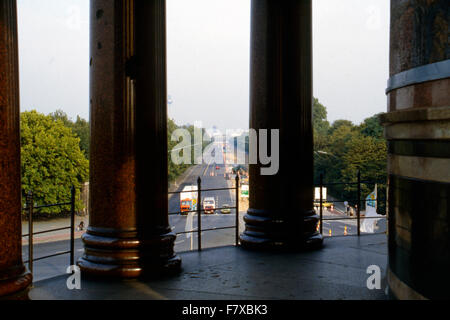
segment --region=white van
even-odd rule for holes
[[[203,201],[203,207],[205,214],[214,214],[215,212],[216,207],[215,200],[213,197],[205,197]]]

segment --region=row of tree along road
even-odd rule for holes
[[[71,195],[70,188],[74,185],[77,191],[76,212],[85,212],[86,203],[82,198],[81,192],[89,178],[89,161],[90,125],[88,121],[79,117],[74,122],[61,109],[49,115],[45,115],[36,111],[29,111],[21,113],[21,159],[22,181],[22,205],[25,206],[27,193],[32,192],[35,205],[44,205],[69,202]],[[43,208],[35,212],[36,218],[45,218],[60,217],[68,214],[69,208],[56,208]],[[189,165],[177,165],[171,162],[169,152],[169,181],[173,181],[187,169]],[[180,128],[173,120],[168,119],[168,136],[169,150],[178,143],[170,139],[173,131]],[[182,126],[193,133],[194,126]]]
[[[31,190],[36,205],[40,205],[67,202],[70,198],[70,188],[73,184],[77,190],[76,210],[81,213],[85,206],[79,195],[82,186],[89,180],[89,147],[90,135],[89,122],[79,117],[73,122],[63,111],[59,111],[46,115],[34,111],[22,112],[21,117],[22,189],[23,206],[27,195]],[[328,120],[326,108],[315,98],[313,109],[315,174],[315,184],[318,185],[320,174],[325,176],[324,182],[355,182],[360,169],[362,181],[378,182],[378,211],[383,214],[385,209],[387,148],[382,129],[377,115],[365,119],[363,123],[356,125],[347,120],[338,120],[330,124]],[[355,204],[357,184],[328,186],[328,193],[338,199],[348,200],[350,204]],[[176,165],[170,159],[169,152],[169,180],[172,181],[188,169],[190,165]],[[180,127],[173,120],[168,119],[168,151],[179,142],[171,140],[172,133]],[[58,208],[46,208],[37,212],[37,217],[55,217],[65,213]],[[374,184],[361,184],[362,195],[369,194],[374,188]],[[181,127],[190,130],[193,138],[194,126],[189,125]]]

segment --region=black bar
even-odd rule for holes
[[[38,232],[34,232],[33,235],[37,235],[49,233],[59,231],[70,229],[72,227],[61,227],[63,228],[53,229]],[[26,234],[21,237],[28,237],[29,235],[30,234]]]
[[[47,205],[35,206],[34,209],[38,209],[54,207],[59,206],[67,206],[71,204],[69,201],[68,203],[64,203],[54,204]],[[21,211],[25,211],[29,209],[26,207],[21,209],[23,210]]]
[[[348,200],[341,200],[325,201],[328,203],[344,203],[345,201],[350,202],[356,202],[359,200],[355,199],[352,199]],[[325,187],[325,186],[326,185],[322,186]]]
[[[34,209],[38,210],[38,209],[54,207],[61,206],[67,206],[71,205],[71,202],[67,202],[69,203],[52,204],[48,205],[43,205],[34,207]]]
[[[323,234],[323,174],[321,174],[320,177],[320,234],[324,235]]]
[[[337,220],[335,221],[346,220],[357,220],[357,217],[353,218],[324,218],[323,221],[332,221]],[[380,217],[364,217],[364,219],[388,219],[384,216]]]
[[[190,211],[181,211],[177,212],[169,213],[169,215],[176,215],[184,213],[196,213],[199,211],[197,210],[194,210]],[[227,207],[217,208],[214,210],[218,211],[224,209],[235,209],[236,207],[232,206],[234,207]],[[206,210],[202,209],[200,210],[203,212]]]
[[[350,234],[346,236],[344,235],[339,235],[327,236],[327,238],[331,238],[350,237],[361,237],[377,235],[386,234],[386,232],[380,232],[376,233],[364,233],[359,236],[356,234]]]
[[[235,204],[236,210],[236,227],[235,242],[236,246],[239,246],[239,198],[240,200],[239,189],[240,185],[239,174],[236,174],[236,187],[236,206]]]
[[[358,197],[357,204],[357,233],[359,237],[361,233],[360,230],[360,223],[361,197],[361,173],[359,169],[358,171],[358,185],[357,194],[358,192],[357,199]]]
[[[54,254],[33,259],[33,261],[37,261],[46,259],[62,255],[68,254],[71,252],[69,251],[64,251],[66,252],[61,252]]]
[[[205,189],[201,190],[204,192],[217,191],[225,191],[235,189],[233,188],[216,188],[212,189]]]
[[[202,229],[202,232],[213,231],[222,230],[231,229],[235,229],[235,226],[229,226],[225,227],[222,227],[206,229]],[[198,230],[193,230],[189,231],[185,231],[176,233],[176,235],[180,235],[192,233],[198,233]]]
[[[216,228],[204,229],[201,231],[205,232],[214,231],[222,230],[231,229],[235,229],[235,226],[229,226],[227,227],[220,227]]]
[[[197,208],[197,212],[198,226],[198,231],[197,229],[198,235],[198,251],[200,251],[202,250],[201,231],[201,216],[202,208],[201,210],[202,204],[202,200],[201,179],[199,176],[197,181],[198,187]]]
[[[33,274],[33,195],[31,191],[30,190],[27,196],[28,217],[28,219],[29,239],[28,241],[29,245],[28,250],[29,258],[28,262],[29,268],[30,273]]]
[[[70,243],[70,266],[74,266],[75,243],[75,197],[76,191],[74,186],[72,186],[71,189],[71,224],[70,228],[71,232]]]
[[[213,191],[223,191],[232,190],[235,188],[216,188],[212,189],[205,189],[201,190],[204,192]],[[173,192],[168,192],[168,194],[179,194],[183,192],[184,191],[177,191]]]
[[[349,220],[356,220],[359,218],[355,217],[357,218],[324,218],[323,221],[332,221]],[[365,217],[362,219],[384,219],[389,220],[384,216],[382,217]]]
[[[323,185],[324,187],[328,186],[337,185],[356,185],[359,183],[357,182],[332,182],[330,183],[324,183]],[[371,181],[360,181],[361,184],[374,184],[379,182]]]
[[[176,233],[176,235],[180,235],[192,233],[197,233],[197,230],[194,230],[190,231],[184,231]]]

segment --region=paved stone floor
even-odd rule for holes
[[[322,250],[302,253],[271,253],[247,251],[240,248],[228,247],[209,249],[200,253],[192,252],[180,254],[183,261],[183,270],[178,276],[150,281],[114,281],[110,282],[82,279],[82,290],[69,291],[66,286],[67,274],[35,283],[30,293],[30,299],[101,300],[129,299],[133,300],[152,299],[185,300],[273,300],[306,300],[310,299],[319,300],[380,300],[387,299],[385,293],[386,283],[385,278],[387,263],[387,240],[385,235],[370,235],[359,237],[339,237],[326,239]],[[372,265],[378,265],[382,272],[382,290],[369,290],[366,285],[368,276],[367,268]]]

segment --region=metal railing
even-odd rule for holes
[[[361,199],[361,184],[374,184],[377,182],[371,181],[361,181],[361,173],[359,170],[357,173],[357,182],[340,182],[324,183],[323,174],[320,175],[319,188],[320,188],[319,211],[320,218],[319,222],[319,226],[320,234],[324,235],[323,234],[323,221],[336,221],[357,220],[357,237],[361,236],[361,205],[362,201],[368,201]],[[352,217],[326,218],[323,217],[323,205],[324,201],[331,203],[343,203],[347,201],[337,200],[329,201],[323,198],[323,188],[329,186],[334,186],[337,185],[357,185],[357,200],[346,200],[349,201],[356,202],[356,217]],[[363,219],[384,219],[388,221],[388,216],[380,217],[373,216],[369,217],[364,216]],[[369,233],[370,235],[379,234],[386,234],[387,230],[383,232],[373,233]],[[373,201],[378,201],[378,199],[373,199]]]
[[[28,263],[29,271],[33,274],[33,262],[42,260],[66,254],[70,254],[70,265],[73,266],[74,264],[74,259],[75,225],[75,189],[73,186],[71,189],[71,198],[70,202],[38,206],[34,206],[33,201],[33,195],[31,191],[27,194],[26,201],[26,207],[22,209],[22,210],[27,212],[28,220],[28,234],[23,235],[22,238],[28,237],[28,260],[24,261],[25,264]],[[33,216],[34,210],[38,210],[46,208],[58,207],[62,207],[65,206],[70,206],[70,226],[66,227],[52,229],[36,232],[33,231]],[[60,252],[55,253],[50,255],[34,258],[34,254],[33,245],[34,247],[33,239],[35,235],[39,235],[49,233],[65,230],[70,230],[70,248],[68,251]]]
[[[197,183],[197,206],[196,210],[188,211],[184,211],[172,212],[168,215],[172,215],[188,213],[197,213],[197,230],[192,230],[181,232],[176,233],[176,235],[188,234],[192,234],[197,233],[198,243],[198,251],[202,251],[202,232],[223,230],[230,229],[235,229],[235,245],[239,247],[239,204],[240,196],[239,192],[240,184],[240,180],[239,175],[236,175],[235,182],[235,187],[227,188],[222,188],[202,189],[202,181],[200,177],[198,178]],[[235,190],[236,194],[235,197],[235,201],[236,205],[231,207],[221,208],[215,208],[214,210],[230,209],[235,209],[236,213],[235,222],[235,226],[220,227],[214,228],[202,229],[202,212],[205,212],[206,210],[202,208],[202,192],[221,191],[225,191],[228,190]],[[180,194],[184,191],[177,191],[175,192],[169,192],[169,194]]]

